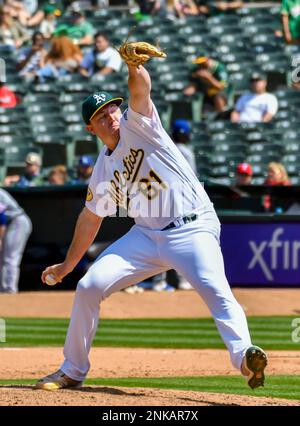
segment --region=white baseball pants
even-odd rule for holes
[[[175,269],[190,282],[206,303],[215,321],[220,334],[229,351],[232,363],[236,368],[240,369],[244,353],[251,344],[246,318],[243,310],[234,297],[227,281],[225,274],[222,254],[219,243],[219,223],[215,221],[203,221],[199,219],[183,226],[164,231],[149,230],[136,225],[125,235],[110,246],[102,253],[78,284],[75,296],[72,313],[64,349],[65,360],[62,365],[61,370],[74,380],[83,381],[87,375],[90,365],[88,356],[98,324],[100,303],[111,294],[148,278],[169,269]]]

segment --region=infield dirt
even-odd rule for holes
[[[160,406],[173,405],[300,405],[300,401],[295,401],[279,399],[249,396],[184,391],[96,386],[85,386],[80,390],[66,390],[57,392],[33,391],[31,386],[0,386],[0,405],[99,405],[103,406],[150,405]],[[148,377],[226,375],[236,375],[237,371],[232,368],[227,350],[150,349],[102,348],[93,348],[91,352],[91,369],[88,377]],[[130,295],[122,292],[114,295],[103,303],[102,318],[195,318],[210,316],[207,308],[195,292],[178,292],[172,293],[155,293],[149,292],[136,295]],[[0,353],[0,378],[9,380],[26,378],[35,380],[58,369],[62,361],[62,348],[1,348]],[[16,295],[0,295],[0,317],[54,317],[67,318],[70,314],[74,292],[56,292],[24,293]],[[235,289],[234,293],[248,315],[296,315],[300,313],[298,301],[300,290],[281,290]],[[269,351],[270,360],[265,374],[300,374],[300,351]]]

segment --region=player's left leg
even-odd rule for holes
[[[245,314],[243,310],[235,298],[231,290],[225,275],[223,259],[218,239],[217,233],[209,232],[202,232],[197,221],[178,228],[173,229],[169,231],[162,231],[162,235],[163,241],[161,246],[164,260],[169,262],[171,266],[184,276],[194,287],[204,300],[208,306],[215,321],[222,338],[230,353],[232,363],[237,369],[241,369],[242,363],[248,348],[252,346]]]

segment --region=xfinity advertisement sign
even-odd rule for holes
[[[234,285],[241,284],[247,285],[251,284],[256,285],[274,286],[283,284],[288,285],[300,285],[300,225],[295,223],[263,224],[230,224],[226,223],[222,225],[221,244],[224,257],[226,273],[230,284]]]

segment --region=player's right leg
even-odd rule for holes
[[[127,234],[108,247],[94,263],[86,274],[79,282],[76,290],[72,313],[64,349],[65,360],[62,365],[60,370],[52,375],[46,377],[37,383],[37,387],[48,390],[77,386],[84,380],[88,372],[90,365],[88,357],[92,342],[97,328],[99,316],[99,304],[110,295],[115,292],[137,283],[166,269],[158,253],[155,241],[134,226]]]

